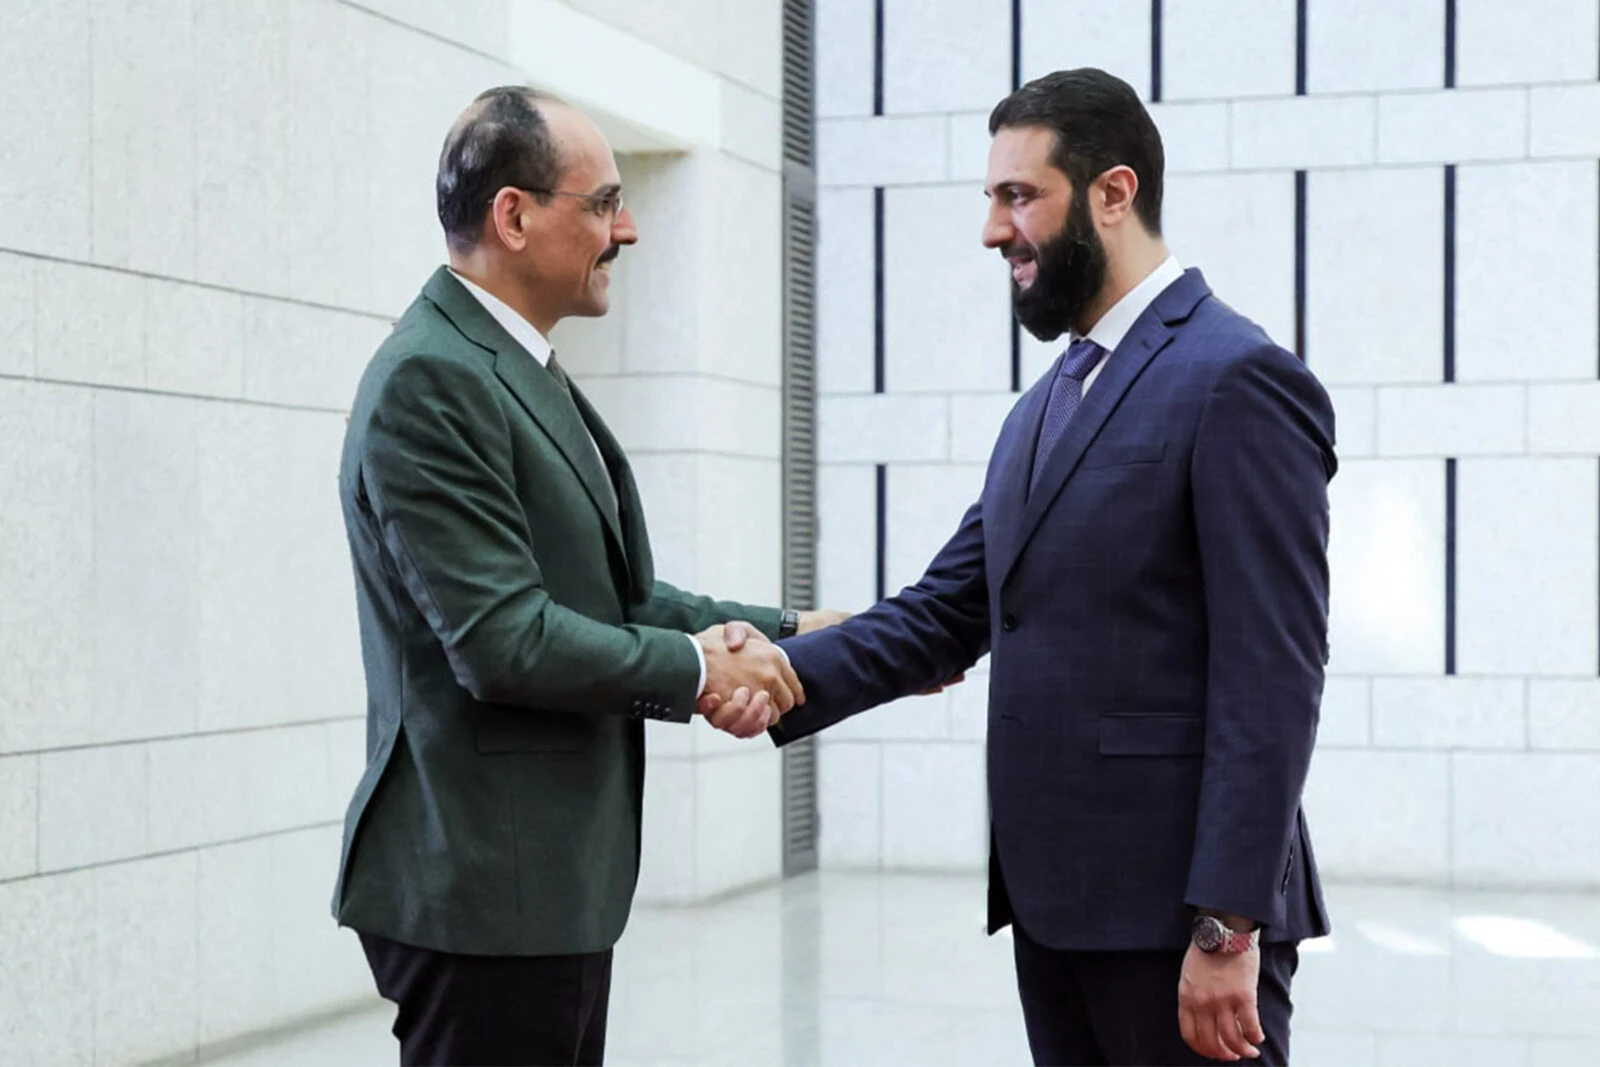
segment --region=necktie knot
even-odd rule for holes
[[[571,389],[569,380],[564,370],[557,360],[553,350],[546,364],[546,368],[559,387],[565,392],[570,393]]]
[[[1066,351],[1060,372],[1081,383],[1098,363],[1104,352],[1103,348],[1095,342],[1086,338],[1082,338],[1072,343]]]

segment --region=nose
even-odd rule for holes
[[[633,245],[638,241],[638,235],[636,225],[629,209],[625,205],[619,213],[612,226],[612,243],[619,245]]]
[[[984,248],[995,249],[1000,248],[1014,241],[1017,234],[1008,212],[1002,204],[991,202],[981,236]]]

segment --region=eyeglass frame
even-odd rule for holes
[[[624,207],[623,191],[619,188],[614,193],[592,194],[571,191],[517,187],[522,191],[537,195],[554,196],[563,196],[585,201],[587,210],[598,217],[604,218],[608,217],[613,221],[619,219]],[[610,208],[604,207],[609,203]]]

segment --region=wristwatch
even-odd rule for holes
[[[785,609],[781,612],[778,639],[783,639],[795,636],[797,634],[800,621],[800,613],[793,609]]]
[[[1193,944],[1205,953],[1229,955],[1245,953],[1256,947],[1259,940],[1260,928],[1256,927],[1247,933],[1232,930],[1217,917],[1209,915],[1199,915],[1194,919],[1191,936]]]

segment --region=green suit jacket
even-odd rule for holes
[[[570,394],[442,267],[372,358],[354,400],[341,464],[340,493],[354,568],[368,700],[368,764],[348,810],[333,911],[340,924],[412,945],[464,954],[553,956],[611,948],[625,927],[637,878],[644,765],[643,719],[690,720],[700,664],[684,634],[740,617],[775,637],[779,612],[689,595],[656,580],[637,487],[618,443],[575,387]]]

